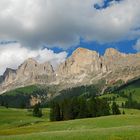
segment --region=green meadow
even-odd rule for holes
[[[125,115],[109,116],[94,118],[80,119],[67,121],[55,122],[50,122],[49,119],[49,109],[43,109],[43,114],[44,114],[42,118],[37,118],[32,116],[32,112],[30,110],[22,109],[16,109],[0,107],[0,140],[126,140],[139,140],[140,138],[140,111],[135,109],[125,109]]]
[[[19,109],[0,107],[0,140],[140,140],[140,110],[134,109],[124,109],[120,108],[121,112],[124,110],[126,114],[122,115],[113,115],[101,117],[72,120],[68,121],[52,122],[49,121],[49,109],[43,109],[43,117],[41,118],[34,117],[32,116],[32,112],[31,110],[23,109]],[[131,92],[132,93],[132,97],[134,101],[140,102],[140,80],[137,81],[131,84],[126,85],[126,86],[119,90],[119,94],[114,93],[106,94],[103,95],[99,98],[114,98],[115,96],[115,101],[121,106],[121,104],[128,100],[129,93]],[[34,89],[35,88],[31,86],[26,89],[26,93],[30,93],[32,88]],[[25,88],[18,89],[22,91],[25,90],[23,89]],[[123,91],[123,96],[121,95],[122,93]]]

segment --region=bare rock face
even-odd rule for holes
[[[120,52],[115,49],[111,48],[107,49],[104,55],[105,56],[100,56],[97,52],[82,48],[79,48],[73,52],[72,56],[71,56],[63,63],[59,66],[56,72],[57,74],[57,78],[61,84],[62,83],[67,84],[67,88],[69,86],[80,84],[84,85],[89,84],[93,84],[103,78],[107,81],[105,82],[109,84],[113,81],[122,80],[125,82],[136,77],[140,77],[140,54],[125,54]]]
[[[7,68],[3,75],[4,82],[8,84],[9,84],[15,79],[16,75],[16,70],[8,68]]]
[[[66,76],[70,75],[86,73],[90,73],[94,71],[95,71],[95,72],[100,70],[100,58],[98,53],[94,51],[91,51],[87,49],[82,48],[78,48],[72,55],[72,56],[67,59],[64,63],[60,65],[57,71],[57,74],[61,76],[62,74],[62,76]]]
[[[93,51],[86,49],[82,48],[78,48],[73,52],[72,56],[69,57],[64,63],[60,64],[60,65],[56,71],[57,77],[57,81],[58,79],[60,83],[66,83],[70,85],[73,84],[81,83],[82,84],[86,84],[87,80],[90,81],[89,79],[88,79],[91,74],[94,76],[95,75],[101,74],[106,72],[106,67],[103,62],[102,64],[102,59],[99,54],[95,51]]]
[[[3,81],[0,88],[0,91],[4,91],[28,85],[37,84],[46,84],[51,83],[54,79],[54,71],[52,65],[48,62],[42,63],[44,64],[39,64],[38,62],[31,58],[28,58],[24,63],[19,66],[17,70],[9,69],[10,68],[6,69],[6,70],[3,76]]]
[[[140,56],[139,52],[138,54],[125,54],[118,51],[112,48],[108,49],[107,49],[103,57],[103,63],[107,66],[107,70],[109,74],[109,75],[106,76],[106,80],[109,85],[112,81],[114,81],[121,80],[125,82],[127,82],[129,80],[140,77]]]
[[[72,56],[69,57],[64,63],[60,64],[60,65],[56,71],[58,78],[61,77],[67,78],[68,77],[74,77],[76,78],[78,76],[85,75],[85,76],[90,74],[93,73],[95,74],[102,73],[106,72],[106,66],[102,63],[102,59],[96,51],[92,51],[87,49],[81,48],[76,49],[73,53]]]
[[[0,76],[0,85],[3,81],[3,76]]]
[[[64,63],[60,64],[56,70],[57,71],[54,71],[52,65],[48,62],[41,64],[38,63],[38,62],[31,58],[27,59],[24,63],[19,66],[17,70],[7,69],[4,74],[1,78],[2,83],[0,87],[0,92],[1,92],[19,87],[34,84],[44,84],[53,86],[54,85],[58,85],[63,89],[75,86],[83,85],[94,84],[100,80],[104,79],[106,81],[106,85],[104,86],[110,85],[110,83],[120,80],[124,81],[125,82],[134,78],[140,77],[140,54],[125,54],[120,52],[115,49],[111,48],[107,49],[104,55],[100,56],[97,52],[82,48],[77,48],[73,53]]]
[[[31,96],[30,102],[30,106],[33,106],[39,103],[41,103],[41,101],[40,97],[37,97]]]
[[[46,62],[42,64],[39,64],[38,62],[31,58],[28,59],[20,66],[19,67],[17,70],[17,75],[16,80],[24,81],[28,81],[31,82],[32,80],[32,83],[35,83],[40,80],[40,83],[42,79],[42,81],[44,80],[39,77],[44,76],[45,79],[46,77],[46,83],[48,80],[47,78],[53,77],[54,72],[53,69],[53,68],[49,62]],[[45,84],[45,81],[44,82]]]

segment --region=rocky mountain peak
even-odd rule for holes
[[[112,81],[122,80],[126,82],[127,81],[133,78],[140,76],[140,54],[126,54],[122,53],[115,49],[111,48],[107,49],[104,55],[100,56],[98,52],[90,50],[83,48],[79,47],[81,48],[77,48],[67,60],[58,66],[58,68],[54,71],[53,67],[52,66],[49,62],[46,62],[41,64],[32,58],[30,58],[25,61],[19,66],[17,70],[13,70],[8,68],[5,72],[3,76],[0,77],[0,82],[3,80],[2,84],[1,82],[0,92],[2,91],[11,89],[22,86],[34,84],[43,84],[50,85],[57,84],[63,88],[77,86],[75,85],[80,85],[93,84],[98,81],[103,79],[108,83],[112,83]]]
[[[4,74],[1,79],[3,80],[0,87],[0,91],[4,89],[5,90],[14,89],[12,88],[28,85],[46,83],[50,82],[54,80],[54,71],[52,65],[48,62],[43,63],[41,64],[37,62],[37,61],[32,58],[28,58],[30,59],[25,60],[18,68],[17,70],[12,70],[14,69],[7,68]]]
[[[23,62],[19,67],[19,68],[24,67],[28,67],[26,66],[33,67],[38,65],[38,63],[35,59],[31,58],[29,58]]]
[[[116,49],[112,48],[108,48],[108,50],[107,48],[104,55],[105,57],[116,56],[124,56],[125,54],[120,52]]]
[[[85,48],[80,47],[78,48],[72,53],[72,57],[78,57],[76,56],[81,57],[83,57],[83,55],[91,55],[89,54],[95,55],[93,54],[97,55],[98,53],[95,51],[90,50]]]
[[[93,72],[98,73],[96,72],[100,71],[100,58],[99,53],[98,53],[95,51],[90,50],[83,48],[77,48],[73,53],[64,63],[60,64],[60,65],[57,70],[56,72],[58,77],[69,77],[74,76],[76,80],[77,75],[78,76],[81,76],[80,80],[82,80],[82,78],[83,78],[88,74]]]
[[[79,54],[83,53],[91,51],[91,50],[85,48],[79,47],[72,53],[74,54],[78,54],[81,53]]]

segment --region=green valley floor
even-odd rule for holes
[[[139,110],[129,109],[125,109],[126,114],[124,115],[112,116],[100,117],[96,118],[80,119],[67,121],[55,122],[50,122],[49,119],[49,109],[43,109],[43,114],[45,115],[41,118],[32,117],[30,110],[18,109],[10,109],[12,108],[7,109],[2,107],[0,107],[0,140],[140,140],[140,112]]]

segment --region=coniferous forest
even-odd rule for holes
[[[102,99],[93,97],[89,99],[85,99],[84,97],[80,97],[76,98],[77,97],[69,99],[64,99],[63,101],[59,102],[53,102],[51,103],[50,118],[51,121],[56,121],[69,120],[74,119],[87,118],[94,117],[105,116],[113,114],[114,115],[120,114],[120,111],[118,106],[114,101],[111,107],[106,99]]]

